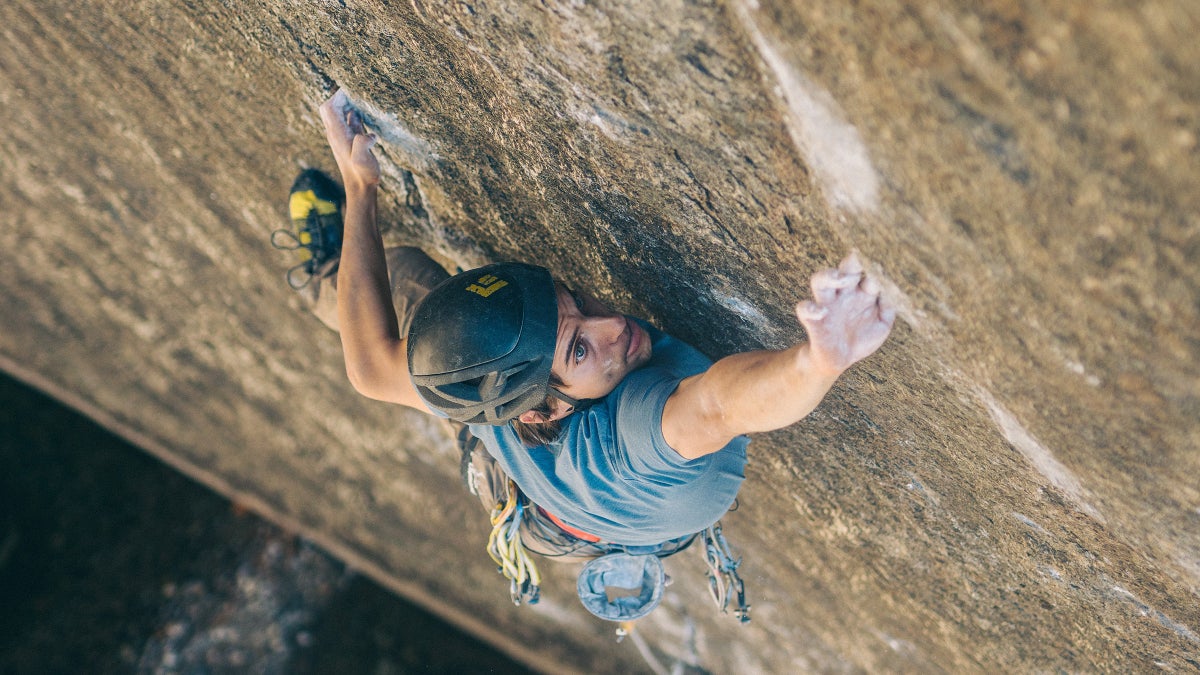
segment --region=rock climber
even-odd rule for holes
[[[740,352],[712,362],[695,349],[641,321],[612,310],[583,289],[571,289],[542,266],[503,262],[451,276],[416,248],[385,250],[375,219],[380,170],[372,149],[376,141],[340,89],[320,107],[320,115],[345,188],[344,237],[335,279],[336,315],[349,380],[358,392],[370,398],[411,407],[465,424],[464,443],[481,442],[486,451],[470,461],[485,504],[503,502],[506,476],[532,504],[523,543],[534,552],[573,559],[594,557],[613,547],[658,547],[687,539],[720,519],[734,501],[742,481],[748,434],[787,427],[809,415],[848,367],[876,351],[889,335],[896,313],[855,254],[811,277],[813,298],[799,302],[795,311],[809,338],[786,349]]]

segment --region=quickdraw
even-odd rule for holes
[[[723,614],[728,612],[731,597],[736,595],[737,604],[734,615],[743,624],[750,622],[750,605],[746,603],[744,585],[737,571],[742,558],[734,559],[728,544],[723,535],[719,521],[702,532],[704,552],[707,564],[710,595],[718,608]]]
[[[507,498],[504,503],[497,503],[492,511],[491,520],[493,527],[486,550],[498,567],[498,571],[510,580],[510,597],[515,605],[536,604],[539,600],[540,574],[535,563],[520,538],[520,528],[526,506],[521,498],[514,482],[510,479],[506,484]]]

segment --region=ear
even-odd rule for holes
[[[542,424],[555,421],[564,418],[574,412],[574,408],[571,406],[556,400],[554,410],[549,415],[533,410],[520,414],[517,419],[524,424]]]
[[[520,414],[517,419],[524,424],[540,424],[548,422],[551,418],[537,411],[531,410]]]

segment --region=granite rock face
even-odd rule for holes
[[[628,642],[614,649],[610,627],[590,618],[573,598],[574,567],[546,565],[545,600],[535,608],[514,608],[484,551],[485,519],[458,483],[456,451],[440,422],[357,397],[345,381],[338,343],[280,280],[292,260],[267,244],[271,230],[285,225],[286,188],[301,166],[333,168],[314,110],[335,86],[345,86],[380,137],[385,176],[380,216],[389,242],[418,244],[463,267],[498,258],[537,261],[718,357],[737,350],[783,346],[803,337],[792,312],[812,272],[857,247],[902,309],[891,341],[847,376],[808,421],[755,439],[739,510],[725,519],[752,596],[754,622],[744,629],[708,606],[698,554],[671,559],[668,600],[637,630],[665,669],[678,662],[715,672],[1088,670],[1188,670],[1200,667],[1200,271],[1200,15],[1190,2],[1088,3],[725,2],[336,2],[192,3],[11,1],[0,6],[0,100],[6,123],[0,142],[0,242],[6,254],[0,358],[5,369],[41,386],[201,480],[319,541],[346,559],[544,670],[617,671],[648,667]]]

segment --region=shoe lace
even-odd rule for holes
[[[298,233],[287,229],[281,229],[273,231],[270,240],[273,247],[279,250],[303,250],[306,256],[301,262],[288,269],[284,277],[290,287],[298,291],[308,285],[324,263],[336,256],[341,251],[336,241],[339,214],[330,214],[322,215],[311,210],[303,222],[295,221]],[[303,240],[306,234],[308,241]]]

